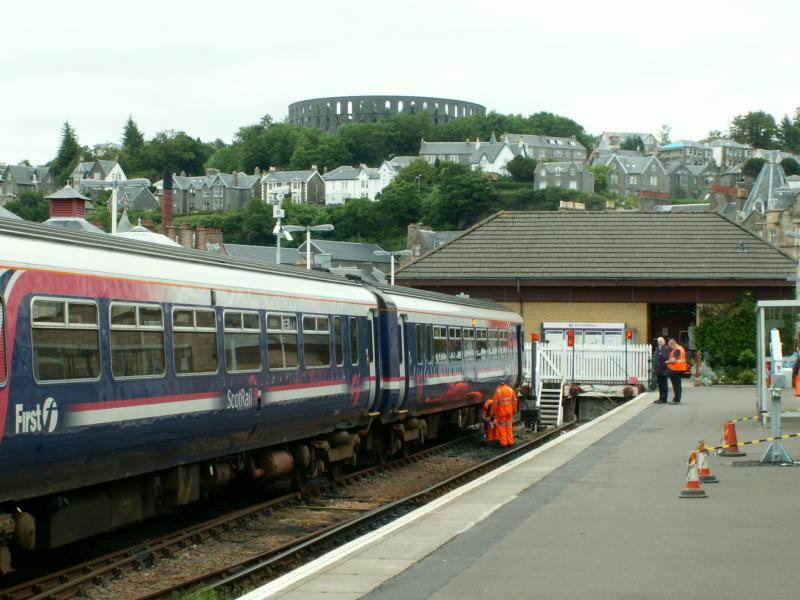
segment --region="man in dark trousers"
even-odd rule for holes
[[[669,404],[680,404],[682,395],[682,384],[681,379],[687,368],[686,356],[685,349],[677,343],[674,339],[670,339],[668,343],[669,349],[669,357],[667,361],[667,366],[669,370],[669,378],[672,384],[673,390],[673,399]]]
[[[657,337],[657,345],[653,357],[653,372],[657,380],[659,391],[659,398],[654,403],[666,404],[668,396],[670,370],[667,366],[667,362],[669,358],[670,351],[663,336]]]

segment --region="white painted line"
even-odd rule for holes
[[[242,596],[238,600],[264,600],[283,591],[301,581],[316,575],[330,566],[351,555],[394,532],[436,511],[440,508],[472,490],[543,453],[581,433],[638,404],[648,394],[644,393],[591,421],[559,437],[499,468],[466,484],[412,512],[384,526],[340,547],[297,569]],[[458,530],[458,534],[463,533],[493,513],[516,496],[512,496],[489,508],[478,517]],[[387,580],[393,575],[389,574]]]

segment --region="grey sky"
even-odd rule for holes
[[[168,0],[119,3],[87,0],[77,3],[11,0],[3,3],[3,30],[0,53],[0,162],[46,162],[56,154],[63,122],[68,119],[84,145],[120,140],[124,122],[131,113],[147,137],[166,129],[182,130],[209,142],[219,137],[228,143],[239,126],[256,122],[265,113],[282,120],[291,101],[320,96],[375,93],[443,96],[478,102],[497,112],[530,114],[544,109],[574,119],[595,135],[604,130],[649,131],[656,134],[663,123],[672,124],[672,138],[698,139],[713,129],[726,130],[733,115],[763,109],[779,119],[800,105],[797,34],[800,4],[791,0],[733,1],[612,2],[508,0],[504,2],[465,0],[407,0],[391,2],[260,2],[245,0],[176,2]]]

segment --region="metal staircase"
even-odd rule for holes
[[[537,401],[539,409],[539,420],[541,425],[545,427],[549,426],[553,426],[557,427],[563,425],[563,409],[562,400],[563,396],[564,382],[562,381],[558,387],[546,387],[542,386],[539,390]]]

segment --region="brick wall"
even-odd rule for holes
[[[540,332],[542,322],[619,322],[624,323],[635,332],[635,343],[646,343],[651,338],[648,329],[648,303],[625,303],[599,302],[595,303],[581,302],[525,302],[522,313],[526,338],[530,339],[531,332]],[[516,312],[519,312],[519,302],[500,302]]]

